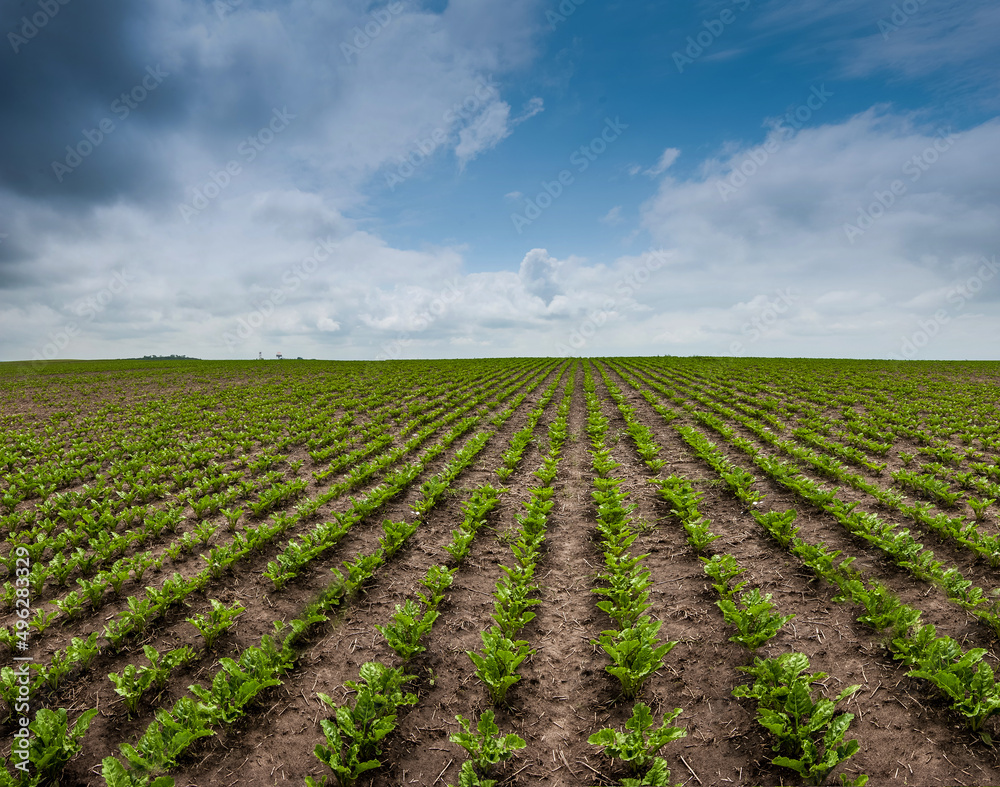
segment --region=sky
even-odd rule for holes
[[[963,359],[997,359],[1000,314],[1000,8],[993,0],[722,0],[718,2],[599,2],[595,0],[341,0],[5,0],[0,15],[0,361],[183,354],[206,359],[294,358],[371,359],[536,356],[679,355]]]

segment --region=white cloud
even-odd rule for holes
[[[658,176],[667,170],[676,160],[680,154],[680,150],[676,148],[667,148],[663,153],[655,166],[645,170],[645,174],[651,177]]]
[[[612,208],[603,216],[599,219],[603,224],[614,225],[620,224],[623,220],[621,215],[622,211],[622,207],[619,205]]]
[[[544,107],[542,98],[531,98],[520,116],[510,119],[511,106],[503,101],[495,101],[488,105],[477,118],[459,132],[459,142],[455,148],[455,153],[461,168],[481,153],[493,148],[512,133],[514,127],[543,111]]]
[[[739,170],[757,144],[730,148],[724,157],[703,161],[698,176],[685,181],[666,177],[642,211],[643,226],[654,240],[676,250],[682,270],[671,275],[671,290],[690,294],[687,310],[747,301],[739,293],[754,293],[771,299],[781,288],[794,287],[802,292],[797,307],[783,314],[772,330],[748,349],[756,354],[791,352],[809,355],[840,352],[885,356],[897,354],[902,340],[942,304],[941,290],[951,291],[985,257],[990,258],[1000,246],[1000,229],[993,218],[1000,209],[1000,163],[988,152],[1000,147],[1000,121],[991,121],[948,138],[935,128],[923,128],[914,117],[891,114],[881,107],[841,122],[801,130],[763,163]],[[982,336],[999,322],[1000,276],[983,287],[973,304],[985,313],[978,323]],[[965,330],[941,331],[926,356],[965,357],[967,336]],[[857,225],[866,214],[880,214],[852,244],[844,225]],[[720,193],[720,184],[733,186],[732,192]],[[893,183],[903,191],[892,195]]]
[[[520,265],[519,276],[526,291],[540,298],[548,305],[560,290],[559,279],[560,268],[565,264],[550,256],[546,249],[533,249],[525,255]]]
[[[484,151],[493,148],[511,133],[509,123],[511,106],[504,101],[496,101],[491,104],[469,125],[459,132],[459,142],[455,149],[455,153],[462,168],[471,160]]]
[[[523,67],[534,59],[538,0],[452,2],[439,14],[408,5],[384,25],[368,44],[349,56],[342,55],[341,44],[352,45],[356,30],[373,21],[364,3],[320,7],[305,0],[294,0],[285,12],[242,7],[217,26],[210,3],[207,21],[182,19],[163,50],[196,48],[216,89],[207,99],[203,114],[210,119],[240,101],[248,101],[245,84],[246,51],[261,59],[260,73],[248,84],[300,115],[285,144],[263,156],[255,168],[273,160],[276,167],[308,170],[342,208],[362,201],[360,193],[374,173],[407,158],[431,141],[436,152],[454,149],[464,163],[508,135],[510,106],[502,99],[497,80],[512,69]],[[191,184],[221,162],[199,150],[202,140],[188,131],[183,150],[170,150],[169,159],[191,164],[177,177]]]
[[[173,126],[146,128],[142,146],[166,174],[170,194],[141,205],[122,199],[112,206],[68,212],[0,190],[6,260],[0,262],[0,327],[4,355],[28,357],[76,318],[79,305],[104,287],[115,270],[126,269],[133,278],[128,288],[81,328],[59,355],[116,355],[181,352],[209,357],[256,356],[258,342],[279,341],[290,354],[292,337],[309,355],[369,357],[382,339],[380,326],[413,326],[418,304],[432,305],[436,290],[426,282],[445,282],[462,271],[462,247],[394,248],[344,215],[372,216],[367,192],[374,177],[438,139],[427,159],[454,150],[463,162],[494,146],[516,126],[544,110],[542,98],[530,98],[515,118],[497,81],[535,60],[540,0],[455,0],[438,14],[407,5],[348,58],[341,47],[372,19],[364,3],[321,6],[302,0],[268,10],[243,4],[219,22],[212,5],[184,7],[172,0],[157,0],[160,16],[148,48],[177,79],[191,79],[181,92],[189,103]],[[237,158],[242,171],[188,223],[181,220],[175,205]],[[237,154],[239,142],[268,122],[272,106],[285,107],[298,117],[250,163]],[[260,326],[239,347],[227,347],[222,338],[250,318]],[[301,267],[314,256],[323,260],[305,276]]]
[[[6,357],[27,357],[58,341],[70,322],[80,329],[59,352],[60,357],[113,357],[180,352],[207,358],[254,357],[260,352],[330,358],[371,358],[392,352],[409,357],[558,354],[564,347],[583,354],[727,354],[737,342],[743,354],[890,356],[939,309],[948,317],[924,357],[962,357],[1000,331],[1000,276],[980,275],[982,256],[1000,255],[1000,159],[1000,120],[960,131],[943,151],[936,129],[882,107],[837,123],[804,128],[754,169],[723,200],[718,184],[733,176],[762,141],[727,145],[717,156],[704,159],[686,180],[666,171],[640,212],[641,226],[660,253],[592,260],[538,248],[471,274],[460,246],[395,247],[345,210],[343,194],[312,193],[292,186],[277,186],[254,168],[188,226],[174,213],[122,202],[77,216],[0,191],[0,215],[5,216],[3,251],[14,250],[20,263],[0,267],[7,288],[0,292],[0,332]],[[843,231],[899,180],[907,188],[853,243]],[[80,310],[124,269],[131,282],[90,319],[81,319]],[[397,145],[391,141],[367,149],[369,169]],[[257,327],[232,348],[223,338],[240,330],[241,320]],[[981,279],[969,298],[954,297],[976,275]],[[608,223],[622,218],[619,205],[603,216]]]
[[[802,43],[790,50],[789,56],[800,61],[814,60],[817,34],[829,39],[824,48],[840,55],[842,75],[849,78],[866,77],[878,72],[892,73],[908,78],[931,78],[929,83],[946,93],[961,88],[969,96],[996,106],[995,84],[1000,76],[1000,62],[993,56],[1000,33],[1000,8],[991,0],[957,0],[947,3],[920,2],[887,4],[876,8],[864,0],[804,0],[794,3],[771,0],[755,20],[756,27],[770,34],[812,28],[810,36],[801,36]],[[948,76],[940,74],[948,68]]]
[[[724,259],[760,263],[773,259],[773,247],[796,248],[801,254],[797,267],[834,260],[863,271],[879,258],[947,260],[960,255],[985,253],[996,236],[988,223],[989,206],[1000,200],[1000,187],[995,180],[999,165],[985,153],[1000,141],[1000,122],[989,122],[964,133],[940,135],[936,128],[919,128],[911,118],[873,110],[840,123],[805,129],[761,164],[743,167],[753,146],[703,163],[699,177],[687,181],[663,180],[657,195],[644,208],[644,224],[656,239],[687,247],[706,259]],[[893,204],[866,232],[851,243],[844,225],[856,225],[879,195]],[[884,194],[897,180],[904,191],[899,197]]]
[[[513,121],[515,125],[523,122],[532,117],[544,111],[544,101],[539,97],[532,97],[529,101],[520,115]]]
[[[819,295],[814,302],[816,306],[824,307],[828,312],[850,313],[865,311],[882,305],[887,299],[879,292],[866,292],[855,290],[833,290]]]
[[[865,76],[876,70],[898,70],[911,77],[923,76],[948,66],[978,70],[995,61],[994,54],[1000,31],[1000,6],[966,1],[944,4],[927,3],[911,14],[894,7],[889,7],[879,21],[879,30],[871,36],[856,42],[856,55],[844,65],[849,75]]]

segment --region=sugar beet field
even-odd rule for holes
[[[0,721],[6,769],[0,784],[125,785],[593,785],[851,784],[1000,785],[1000,689],[994,677],[1000,631],[1000,364],[669,358],[577,360],[530,359],[388,362],[99,362],[0,366],[2,654]]]

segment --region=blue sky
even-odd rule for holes
[[[998,287],[1000,9],[982,0],[866,3],[859,0],[685,3],[511,2],[345,2],[322,8],[304,0],[153,0],[141,6],[113,0],[96,9],[77,0],[57,7],[26,0],[0,9],[0,105],[6,142],[0,155],[0,359],[183,353],[208,358],[250,358],[262,353],[324,358],[445,357],[523,355],[682,354],[993,359],[1000,318]]]
[[[682,177],[696,177],[699,163],[732,143],[759,144],[765,140],[767,119],[793,112],[819,88],[831,95],[808,121],[793,120],[790,127],[842,122],[878,104],[889,103],[896,112],[928,113],[927,121],[963,125],[979,123],[993,116],[983,97],[947,107],[940,97],[948,81],[946,73],[922,80],[888,80],[885,72],[850,78],[841,73],[841,58],[819,30],[770,29],[762,5],[740,1],[714,5],[568,3],[574,13],[564,16],[556,3],[549,9],[555,29],[543,31],[537,68],[510,76],[501,91],[515,107],[538,95],[547,109],[457,178],[453,158],[444,156],[407,183],[384,189],[376,179],[372,195],[387,236],[405,243],[467,241],[473,246],[465,257],[472,268],[485,271],[496,264],[498,250],[506,256],[519,254],[525,241],[547,247],[556,257],[579,253],[605,259],[652,242],[646,230],[623,241],[621,225],[637,218],[640,207],[655,191],[655,180],[629,171],[651,169],[668,146],[682,151],[671,171]],[[574,169],[568,157],[601,131],[606,117],[618,118],[629,128],[533,227],[517,234],[508,215],[524,207],[523,201],[502,198],[511,191],[534,197],[562,168]],[[862,36],[878,34],[879,19],[891,24],[891,6],[869,8],[861,20],[852,19]],[[808,58],[794,55],[804,33],[813,35],[820,51]],[[392,226],[406,223],[415,200],[421,207],[420,227]],[[621,223],[597,222],[617,205]],[[728,25],[719,17],[728,10],[732,15]]]

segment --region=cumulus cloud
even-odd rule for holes
[[[770,297],[792,285],[801,290],[798,308],[783,313],[769,339],[763,334],[753,349],[759,353],[789,351],[816,354],[837,346],[833,339],[868,334],[868,342],[845,342],[858,353],[897,356],[902,340],[932,313],[917,304],[922,293],[952,291],[1000,249],[1000,232],[992,218],[1000,207],[1000,164],[986,152],[1000,144],[1000,123],[992,120],[961,133],[922,125],[917,118],[876,108],[842,122],[809,128],[787,137],[772,154],[750,156],[763,150],[759,145],[741,146],[702,162],[698,176],[687,180],[664,178],[656,195],[642,209],[642,223],[653,239],[677,250],[681,264],[698,264],[715,283],[712,289],[693,296],[694,302],[723,304],[742,290]],[[961,353],[963,333],[942,331],[935,344],[934,353]],[[973,303],[983,307],[1000,302],[1000,289],[993,279],[980,289]],[[981,331],[997,319],[984,318]],[[684,276],[673,283],[684,288]]]
[[[69,323],[77,327],[61,357],[169,353],[181,346],[202,357],[251,357],[268,346],[306,357],[420,357],[468,354],[668,353],[894,356],[942,309],[946,318],[928,352],[936,357],[964,357],[970,342],[999,328],[1000,277],[989,266],[1000,248],[1000,164],[991,153],[1000,147],[1000,122],[989,122],[955,134],[943,153],[939,130],[881,108],[835,123],[803,129],[748,175],[739,168],[759,143],[727,147],[725,155],[704,159],[689,178],[664,177],[640,212],[641,227],[658,251],[606,260],[556,256],[542,248],[528,250],[517,264],[469,272],[461,247],[396,248],[344,216],[319,195],[292,190],[263,191],[217,204],[211,232],[189,234],[145,207],[121,204],[92,210],[85,221],[75,221],[24,198],[0,194],[9,236],[0,247],[0,335],[24,358],[62,339]],[[881,213],[852,243],[844,225],[858,225],[860,215]],[[875,209],[896,182],[907,187],[888,208]],[[128,286],[114,285],[117,272],[125,272]],[[720,183],[736,189],[724,196]]]
[[[559,291],[559,272],[563,263],[549,255],[546,249],[533,249],[527,253],[520,264],[519,275],[526,291],[538,297],[548,305]]]
[[[963,133],[919,125],[916,119],[874,109],[846,121],[802,130],[774,153],[751,156],[758,146],[731,151],[725,158],[704,160],[698,178],[681,182],[667,178],[644,210],[643,221],[654,237],[704,250],[707,259],[721,252],[753,264],[773,260],[774,246],[796,249],[800,254],[798,267],[835,259],[855,270],[868,268],[876,257],[904,259],[933,258],[941,264],[959,255],[985,253],[994,237],[987,218],[1000,196],[996,165],[985,153],[1000,140],[1000,122],[991,121]],[[859,235],[851,232],[850,227],[866,227]]]

